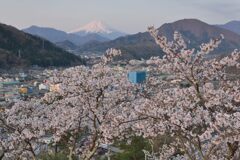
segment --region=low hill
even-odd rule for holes
[[[66,66],[78,64],[82,64],[82,60],[78,57],[63,50],[55,46],[55,45],[48,41],[32,35],[23,32],[11,26],[0,23],[0,68],[7,67],[26,66],[33,65],[37,65],[45,67],[48,66]]]
[[[67,51],[72,50],[78,49],[76,48],[79,47],[70,41],[66,40],[64,41],[54,43],[59,47]]]
[[[169,23],[162,25],[159,29],[160,34],[165,35],[168,39],[172,40],[174,31],[179,31],[183,36],[186,42],[189,42],[189,47],[198,47],[201,43],[205,43],[209,41],[212,38],[216,38],[220,36],[222,34],[224,35],[224,39],[220,45],[213,53],[220,55],[223,55],[228,54],[234,50],[235,49],[239,49],[240,47],[240,36],[237,34],[228,30],[224,29],[211,25],[208,24],[199,20],[193,19],[183,19],[185,20],[180,20],[173,23]]]
[[[88,43],[79,47],[77,52],[81,54],[89,53],[90,52],[103,54],[106,49],[111,48],[121,49],[123,55],[122,57],[126,59],[135,59],[148,58],[152,56],[158,56],[162,54],[162,52],[160,48],[155,44],[155,42],[151,36],[146,32],[142,33],[140,33],[133,35],[118,38],[115,40],[103,43],[97,42]]]

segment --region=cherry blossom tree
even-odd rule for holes
[[[149,32],[165,53],[164,58],[154,57],[147,61],[154,76],[150,75],[148,80],[144,86],[144,91],[141,92],[135,105],[129,112],[136,113],[126,117],[118,119],[119,123],[127,128],[131,127],[134,132],[147,138],[151,139],[160,135],[172,137],[172,141],[164,145],[158,150],[160,159],[167,159],[171,158],[197,160],[222,159],[231,159],[235,157],[239,157],[239,153],[240,119],[240,79],[229,80],[226,71],[226,67],[239,67],[240,52],[236,50],[230,55],[221,59],[207,59],[206,56],[218,46],[223,38],[222,34],[220,38],[212,40],[208,43],[201,45],[199,51],[192,49],[188,49],[180,33],[174,32],[174,42],[168,42],[166,37],[159,36],[157,31],[154,27],[150,27]],[[167,80],[162,80],[159,75],[163,73],[173,76],[175,81],[174,84]],[[185,87],[180,83],[186,83],[190,85]]]
[[[120,50],[109,49],[102,59],[100,63],[91,67],[81,66],[70,68],[63,71],[55,71],[50,79],[48,83],[51,91],[42,98],[38,100],[34,99],[28,102],[20,102],[16,104],[10,109],[5,112],[5,116],[2,120],[6,133],[6,137],[1,142],[5,152],[5,156],[9,158],[36,158],[36,147],[42,144],[52,145],[57,148],[58,144],[63,143],[67,147],[69,160],[77,156],[82,159],[91,159],[96,153],[98,148],[101,143],[111,143],[109,136],[109,129],[111,126],[113,118],[122,114],[121,106],[128,106],[135,97],[134,92],[135,88],[127,79],[127,72],[116,67],[107,64],[112,61],[113,57],[117,56],[121,54]],[[49,143],[42,140],[49,138]],[[117,138],[117,132],[114,132]]]
[[[70,155],[79,155],[83,159],[91,159],[94,155],[101,142],[104,143],[110,141],[105,133],[108,126],[109,128],[113,118],[121,113],[120,106],[129,104],[135,97],[132,93],[134,88],[133,88],[131,83],[127,81],[126,71],[122,70],[122,71],[108,65],[106,64],[112,60],[113,56],[119,55],[121,51],[115,50],[108,50],[106,54],[102,59],[101,63],[97,64],[90,68],[83,66],[76,67],[68,69],[63,72],[56,73],[51,79],[50,83],[59,86],[57,90],[54,92],[47,93],[43,99],[49,105],[50,111],[48,112],[50,121],[50,128],[54,131],[53,136],[54,142],[58,142],[62,140],[66,140],[66,142],[69,146]]]
[[[1,130],[0,143],[0,147],[3,153],[2,157],[6,157],[6,158],[11,160],[20,159],[35,159],[36,155],[36,150],[38,149],[39,145],[45,142],[41,142],[41,138],[45,136],[45,131],[46,126],[49,122],[44,116],[44,108],[46,105],[38,103],[39,101],[34,100],[30,102],[26,102],[22,101],[17,103],[13,105],[11,109],[7,109],[2,113],[0,115],[0,126]]]

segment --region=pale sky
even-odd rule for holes
[[[94,20],[101,20],[114,28],[127,33],[131,33],[142,32],[146,30],[147,26],[152,25],[158,27],[164,23],[168,23],[177,20],[185,18],[196,18],[211,24],[222,24],[232,20],[240,20],[240,0],[0,0],[0,23],[4,23],[15,26],[20,29],[25,28],[32,25],[36,25],[46,27],[52,27],[66,31],[72,30]]]

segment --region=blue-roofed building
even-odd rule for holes
[[[18,81],[9,81],[5,82],[0,82],[0,85],[3,86],[8,86],[19,85],[21,83]]]
[[[143,83],[146,79],[146,71],[132,71],[134,72],[129,72],[128,75],[128,80],[132,83],[136,84]]]

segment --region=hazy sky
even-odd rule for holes
[[[231,20],[240,20],[240,0],[0,0],[0,22],[15,26],[21,29],[33,25],[52,27],[66,31],[69,31],[79,27],[93,20],[101,20],[116,29],[129,33],[133,33],[141,31],[145,31],[148,25],[152,25],[159,26],[165,23],[185,18],[196,18],[212,24],[218,24],[225,23]]]

